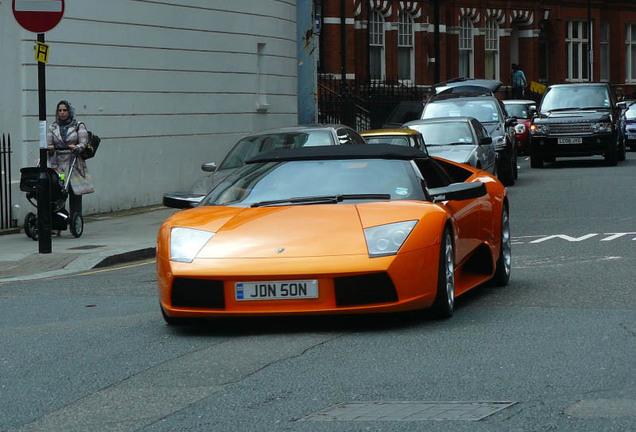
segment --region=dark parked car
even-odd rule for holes
[[[625,142],[622,138],[620,121],[621,110],[608,83],[573,83],[553,85],[548,87],[542,98],[537,113],[531,125],[531,142],[530,155],[532,168],[541,168],[544,162],[552,162],[558,157],[575,157],[601,155],[605,158],[606,164],[612,166],[616,165],[618,160],[625,160]]]
[[[163,205],[170,207],[183,208],[186,202],[190,208],[195,206],[219,183],[244,164],[245,160],[260,154],[279,149],[315,146],[350,144],[366,144],[365,140],[354,130],[348,126],[336,124],[328,125],[306,125],[287,127],[269,130],[247,136],[238,141],[218,166],[213,162],[203,163],[200,169],[209,173],[197,179],[190,189],[184,192],[169,192],[163,195]]]
[[[499,180],[506,186],[512,185],[517,177],[517,165],[516,136],[514,128],[517,124],[517,118],[508,116],[503,104],[493,93],[503,84],[496,80],[475,80],[461,79],[435,86],[440,91],[429,99],[423,111],[422,118],[455,117],[474,117],[484,126],[492,138],[493,144],[497,153],[497,172]]]

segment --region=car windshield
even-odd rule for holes
[[[529,118],[527,107],[526,105],[522,104],[505,104],[506,110],[510,116],[521,118]]]
[[[468,116],[473,117],[484,123],[499,122],[499,114],[494,101],[490,100],[470,100],[459,98],[450,100],[440,100],[427,104],[423,118],[456,117],[464,117]]]
[[[412,125],[407,126],[422,133],[426,146],[452,145],[455,144],[471,144],[473,140],[470,128],[466,121],[431,123]]]
[[[383,136],[368,136],[364,137],[368,144],[386,144],[402,146],[409,146],[410,144],[409,138],[405,136],[389,136],[385,135]]]
[[[244,164],[245,160],[260,154],[279,149],[293,148],[313,146],[333,145],[334,143],[330,131],[326,130],[315,130],[304,132],[290,132],[266,134],[246,137],[242,139],[233,147],[219,166],[219,170],[238,168]]]
[[[541,112],[546,112],[556,110],[579,109],[602,108],[610,108],[610,97],[606,87],[602,86],[565,86],[563,87],[556,87],[549,89],[544,96],[541,105]]]
[[[202,205],[216,205],[244,207],[294,203],[311,204],[341,201],[346,202],[376,200],[405,200],[410,199],[421,200],[425,199],[422,181],[409,160],[362,159],[360,160],[316,160],[254,163],[246,165],[236,171],[211,191],[202,201]],[[332,201],[324,200],[328,197],[332,197]],[[349,200],[342,200],[343,196]]]

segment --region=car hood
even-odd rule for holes
[[[427,146],[427,148],[429,155],[449,160],[460,163],[464,163],[468,161],[475,151],[475,146],[472,144],[468,145],[456,145],[434,146]]]
[[[505,133],[502,126],[499,122],[484,122],[483,125],[491,137],[495,137],[504,135]]]
[[[351,205],[345,204],[331,205],[311,205],[251,208],[202,206],[177,213],[165,221],[161,231],[177,226],[210,231],[216,233],[197,255],[197,259],[252,258],[272,258],[276,257],[293,258],[368,254],[363,228],[410,220],[420,220],[430,213],[440,213],[440,207],[432,203],[417,201],[388,201]],[[431,235],[431,245],[436,237]],[[427,246],[419,243],[418,247]]]
[[[579,122],[582,121],[590,121],[609,120],[610,116],[610,112],[609,109],[590,109],[586,110],[576,109],[577,110],[557,111],[551,111],[540,114],[536,120],[553,120],[566,121],[570,120]]]

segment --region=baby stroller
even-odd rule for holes
[[[68,197],[68,188],[73,170],[75,165],[76,157],[72,158],[67,176],[60,176],[53,168],[46,168],[50,180],[51,192],[51,200],[50,205],[52,214],[51,225],[51,230],[65,231],[70,224],[70,233],[77,239],[83,234],[84,223],[82,215],[79,213],[70,214],[65,208],[65,204]],[[41,168],[39,167],[26,167],[21,169],[20,190],[26,192],[26,196],[29,202],[37,208],[37,195],[36,188]],[[35,241],[39,239],[37,215],[30,211],[25,217],[24,224],[24,229],[27,236]]]

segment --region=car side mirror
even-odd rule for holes
[[[463,200],[474,199],[486,195],[487,191],[485,184],[480,182],[471,182],[469,183],[453,183],[445,187],[433,188],[429,189],[428,192],[434,202],[438,202],[452,200]]]
[[[505,123],[506,127],[511,127],[517,124],[518,122],[518,118],[516,117],[510,117],[508,118],[507,118]]]
[[[209,162],[201,165],[201,169],[206,172],[215,172],[218,168],[218,167],[215,162]]]
[[[492,137],[488,136],[482,138],[479,143],[481,145],[488,145],[492,144]]]

